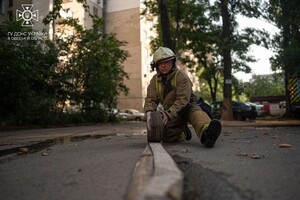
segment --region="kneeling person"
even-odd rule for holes
[[[191,139],[191,134],[187,126],[188,121],[192,125],[201,142],[205,147],[212,148],[220,134],[221,130],[221,125],[219,121],[212,119],[196,104],[192,90],[192,83],[187,75],[176,67],[176,57],[171,49],[164,47],[159,47],[155,52],[150,66],[158,72],[153,76],[147,89],[147,95],[145,99],[144,111],[146,117],[148,112],[156,111],[159,104],[161,104],[163,108],[162,114],[162,118],[164,126],[164,132],[162,140],[165,142],[176,142]]]

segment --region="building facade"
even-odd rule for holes
[[[125,1],[111,0],[107,0],[107,7],[105,17],[106,31],[110,33],[116,33],[117,39],[128,42],[128,44],[123,48],[128,51],[130,55],[124,64],[124,70],[129,74],[129,80],[125,80],[125,83],[129,89],[129,94],[126,96],[123,95],[118,98],[118,109],[122,109],[131,108],[139,110],[143,110],[144,99],[146,95],[146,89],[150,78],[152,77],[149,64],[151,60],[150,56],[151,52],[149,48],[149,39],[152,32],[150,31],[151,25],[142,20],[140,15],[142,3],[140,0],[129,0]]]

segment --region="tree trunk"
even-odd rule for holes
[[[211,95],[213,103],[215,100],[216,102],[216,97],[218,85],[218,78],[213,78],[214,82],[214,85],[212,90],[212,94]]]
[[[167,4],[166,0],[157,0],[158,4],[161,26],[162,34],[163,46],[167,47],[174,50],[174,48],[172,42],[170,27],[170,22],[168,10]]]
[[[224,83],[223,100],[223,104],[222,115],[221,120],[233,120],[232,103],[232,83],[231,72],[232,68],[231,63],[231,45],[230,40],[231,36],[231,32],[230,15],[228,9],[228,0],[221,0],[221,12],[223,25],[222,26],[222,31],[224,42],[223,52],[224,74]]]
[[[288,48],[290,41],[291,36],[290,33],[291,33],[290,26],[290,22],[288,14],[288,2],[285,0],[281,0],[282,15],[282,19],[283,39],[283,50],[285,50]],[[291,69],[285,59],[283,64],[285,76],[285,81],[284,79],[285,84],[286,98],[286,111],[285,116],[290,118],[291,114],[290,94],[290,93],[288,85],[288,81],[290,74],[289,68],[290,69]]]

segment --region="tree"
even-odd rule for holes
[[[100,111],[106,110],[116,106],[117,102],[117,96],[123,93],[127,96],[128,89],[124,83],[124,78],[129,78],[127,73],[123,69],[122,64],[129,55],[127,51],[121,49],[127,42],[117,40],[115,34],[106,34],[104,30],[105,28],[103,20],[92,15],[86,0],[76,0],[81,3],[84,9],[90,16],[93,20],[94,24],[92,28],[88,30],[78,24],[76,19],[69,18],[62,23],[74,30],[74,35],[66,37],[60,38],[56,42],[59,46],[60,57],[64,58],[60,63],[58,76],[61,81],[59,82],[60,86],[57,95],[59,98],[59,102],[62,112],[67,101],[79,106],[79,110],[84,113],[86,117],[95,116],[91,121],[99,121],[99,117],[102,118]],[[53,8],[43,20],[44,24],[49,24],[60,17],[59,11],[62,9],[62,0],[55,0]],[[108,3],[105,0],[104,7]]]
[[[33,40],[26,38],[32,31],[31,29],[23,28],[19,22],[14,22],[6,21],[0,25],[0,96],[0,121],[2,126],[14,125],[25,125],[38,124],[42,125],[55,121],[55,114],[54,109],[55,105],[54,90],[52,83],[54,74],[54,69],[57,63],[57,52],[52,42],[47,40]],[[19,36],[15,33],[22,33],[22,36]]]
[[[232,113],[231,105],[232,93],[232,85],[233,81],[232,74],[232,70],[239,70],[247,72],[251,71],[250,67],[246,64],[249,62],[255,62],[255,58],[246,55],[251,44],[255,44],[259,45],[262,43],[266,46],[266,39],[267,34],[263,31],[256,30],[252,28],[247,28],[243,30],[239,33],[237,26],[236,18],[239,14],[246,17],[250,17],[258,18],[261,14],[260,6],[261,2],[257,0],[246,0],[242,1],[224,0],[215,1],[214,5],[212,9],[215,13],[215,16],[222,16],[222,35],[219,47],[223,59],[224,69],[224,91],[223,95],[224,103],[222,115],[223,120],[233,120]]]
[[[158,37],[152,39],[151,43],[152,49],[156,49],[159,45],[164,45],[163,38],[168,37],[172,44],[173,49],[175,49],[178,55],[179,60],[194,72],[200,71],[199,79],[207,81],[210,90],[211,98],[214,102],[216,100],[216,96],[220,72],[220,61],[217,57],[216,49],[212,47],[217,43],[216,39],[219,35],[219,31],[218,27],[213,25],[212,20],[205,16],[208,11],[208,2],[206,1],[184,0],[186,1],[179,1],[173,2],[169,0],[166,6],[166,0],[164,6],[168,8],[169,13],[168,14],[170,23],[167,26],[162,24],[164,20],[157,20],[158,23],[154,25],[158,33]],[[150,21],[155,21],[155,16],[162,16],[160,7],[154,0],[145,1],[146,8],[141,14]],[[169,27],[167,31],[165,27]],[[162,14],[166,15],[165,12]],[[206,70],[201,70],[203,68]]]
[[[183,63],[193,71],[200,71],[199,78],[207,82],[211,96],[210,98],[212,101],[216,101],[216,94],[218,89],[221,72],[222,71],[221,66],[220,57],[217,51],[218,38],[220,34],[219,28],[215,25],[211,19],[206,16],[209,12],[209,4],[203,2],[189,1],[182,5],[183,9],[181,13],[182,18],[180,22],[181,25],[179,31],[178,48],[181,54],[180,61]]]
[[[275,71],[283,71],[285,79],[286,109],[287,107],[286,114],[288,116],[292,116],[292,112],[290,98],[290,92],[288,86],[288,82],[289,78],[294,77],[300,77],[300,56],[299,58],[300,50],[300,15],[299,11],[300,9],[300,5],[299,1],[295,0],[269,0],[269,3],[265,5],[267,5],[268,14],[266,17],[269,21],[274,23],[280,31],[274,37],[272,41],[272,46],[275,53],[276,51],[275,57],[271,58],[272,68]]]
[[[70,19],[66,20],[60,24],[73,28],[73,35],[64,38],[64,35],[56,41],[59,51],[59,55],[62,59],[58,68],[57,71],[58,80],[60,80],[60,88],[57,94],[62,113],[64,109],[66,102],[72,102],[76,105],[80,105],[80,111],[86,114],[84,116],[94,116],[97,118],[91,120],[96,121],[101,120],[97,117],[97,113],[106,108],[112,108],[116,106],[117,102],[117,96],[121,93],[128,94],[128,89],[122,80],[129,77],[123,69],[122,64],[128,56],[128,52],[120,48],[126,44],[126,42],[117,40],[115,34],[105,34],[103,30],[103,23],[101,19],[95,18],[92,29],[85,29],[80,25],[78,23],[76,19]]]
[[[276,96],[283,95],[285,91],[284,88],[284,79],[282,76],[276,75],[270,76],[254,75],[251,80],[251,82],[244,83],[244,92],[248,98],[255,96]]]
[[[260,1],[215,1],[213,5],[209,5],[209,1],[184,0],[186,1],[168,1],[168,7],[171,27],[170,27],[172,39],[176,42],[175,48],[180,56],[180,61],[185,64],[191,69],[195,71],[202,71],[200,77],[208,83],[211,95],[213,101],[215,102],[219,79],[224,77],[224,98],[225,104],[224,119],[233,119],[231,111],[232,83],[232,71],[242,71],[249,73],[251,70],[247,63],[256,61],[253,57],[246,55],[251,44],[260,44],[262,41],[260,36],[264,33],[257,30],[249,28],[239,31],[237,29],[236,15],[241,14],[250,17],[258,17],[260,13],[258,9]],[[145,2],[146,8],[141,14],[151,21],[155,16],[159,16],[157,6],[154,1],[149,0]],[[160,20],[157,25],[154,26],[158,32],[158,38],[152,40],[152,46],[155,47],[159,46],[161,39]],[[221,17],[224,23],[220,24],[220,19]],[[223,77],[219,72],[224,72]]]
[[[222,23],[222,31],[223,43],[224,45],[222,49],[222,53],[224,68],[224,79],[223,102],[222,115],[221,119],[226,120],[232,120],[233,118],[232,105],[232,79],[231,75],[232,71],[232,66],[231,53],[232,49],[231,44],[231,40],[233,33],[229,11],[228,5],[228,1],[226,0],[221,0],[220,5],[221,9]]]
[[[157,0],[159,11],[161,28],[162,32],[162,38],[163,46],[167,47],[174,50],[174,46],[175,47],[172,40],[170,30],[171,32],[170,26],[169,13],[168,11],[167,0]]]

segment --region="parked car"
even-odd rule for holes
[[[268,115],[267,114],[265,110],[264,105],[252,103],[253,102],[249,102],[245,103],[251,106],[254,106],[256,110],[258,118],[259,117],[264,116]]]
[[[112,116],[110,117],[117,115],[118,114],[118,110],[115,108],[105,108],[106,111],[108,116]]]
[[[247,118],[253,120],[255,120],[257,115],[256,111],[255,106],[251,106],[241,102],[233,101],[232,102],[232,106],[233,116],[235,120],[246,120]],[[216,119],[220,119],[222,114],[223,102],[224,101],[216,101],[211,104],[213,115]]]
[[[126,113],[118,112],[117,117],[118,117],[123,120],[127,120],[128,118],[128,114]]]
[[[133,109],[124,109],[126,110],[121,110],[120,113],[123,113],[127,114],[127,120],[131,120],[140,121],[144,120],[144,113],[141,112],[137,110]],[[122,115],[124,114],[120,114]]]

